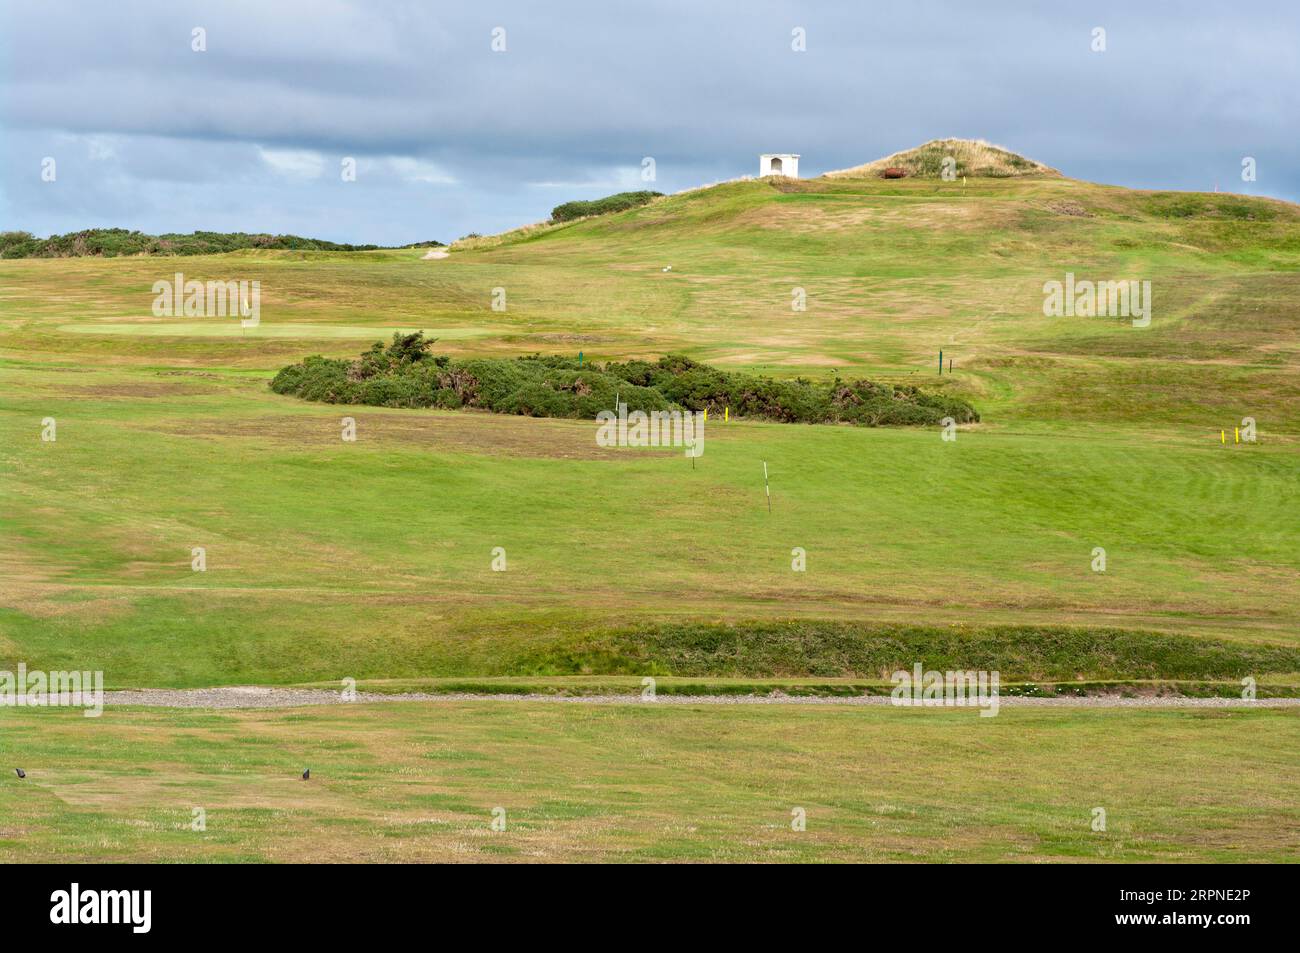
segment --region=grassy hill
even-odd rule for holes
[[[739,181],[658,199],[637,209],[455,245],[445,260],[423,260],[417,251],[248,250],[184,260],[187,278],[261,281],[262,324],[244,329],[235,319],[152,317],[150,285],[176,269],[148,258],[28,260],[0,262],[0,470],[4,477],[0,656],[54,667],[99,664],[114,685],[509,674],[611,631],[675,622],[756,625],[777,620],[849,621],[866,631],[900,622],[994,638],[1007,627],[1093,626],[1195,639],[1298,644],[1300,557],[1292,534],[1300,399],[1300,208],[1243,196],[1131,191],[1040,173],[958,180],[861,176]],[[818,381],[855,377],[928,389],[978,406],[982,419],[945,443],[934,428],[888,431],[711,419],[707,452],[693,470],[678,452],[598,448],[592,422],[496,418],[462,411],[308,405],[268,389],[273,373],[311,353],[348,359],[372,342],[422,329],[456,360],[540,353],[618,362],[680,353],[735,372]],[[1125,318],[1045,318],[1043,284],[1071,273],[1090,280],[1150,280],[1154,307],[1149,328]],[[1234,445],[1233,426],[1256,419],[1259,442]],[[791,658],[771,674],[808,675],[809,662]],[[340,441],[342,415],[356,418],[358,441]],[[58,419],[57,443],[38,439],[45,416]],[[792,548],[807,549],[807,572],[791,572]],[[190,571],[194,546],[207,549],[207,572]],[[490,570],[496,546],[508,551],[509,571]],[[1091,571],[1095,546],[1108,552],[1106,573]],[[766,461],[774,501],[768,514],[762,484]]]

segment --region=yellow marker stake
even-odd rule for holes
[[[1234,428],[1235,443],[1240,443],[1240,432],[1239,428]]]
[[[707,407],[703,412],[703,420],[707,422],[708,411]]]
[[[724,408],[724,422],[729,422],[729,406]]]
[[[1225,431],[1221,430],[1221,443],[1226,443],[1226,438]]]

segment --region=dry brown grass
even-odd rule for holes
[[[917,147],[899,152],[856,167],[825,173],[828,178],[854,178],[879,176],[887,167],[905,168],[909,176],[938,177],[938,168],[944,157],[949,156],[956,160],[958,176],[1008,177],[1033,174],[1060,175],[1057,170],[982,140],[954,139],[935,139]]]
[[[466,236],[453,242],[448,247],[448,252],[489,249],[505,244],[537,236],[546,232],[573,224],[572,222],[556,223],[548,220],[529,224],[495,235]]]

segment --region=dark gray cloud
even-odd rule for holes
[[[347,0],[43,2],[0,0],[0,220],[39,233],[115,224],[158,232],[199,228],[288,231],[347,241],[397,242],[491,231],[542,218],[560,201],[638,186],[641,157],[656,158],[659,190],[669,191],[754,172],[760,151],[800,151],[805,175],[845,167],[940,136],[986,137],[1082,178],[1135,186],[1229,190],[1300,199],[1300,60],[1300,6],[1283,0],[1231,7],[1218,3],[846,2],[692,2],[452,3]],[[42,183],[39,164],[48,155],[58,162],[57,182]],[[1258,182],[1240,182],[1242,157],[1258,160]],[[341,182],[340,162],[357,158],[357,182]],[[807,30],[807,53],[790,50],[794,27]],[[1090,50],[1093,28],[1106,29],[1106,52]],[[206,53],[190,49],[194,27],[206,29]],[[495,27],[505,28],[506,53],[490,49]]]

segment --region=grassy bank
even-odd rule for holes
[[[1300,672],[1300,648],[1287,645],[1254,645],[1202,638],[1110,629],[1011,626],[988,628],[931,628],[907,625],[795,621],[741,624],[677,623],[631,628],[587,636],[520,661],[514,668],[533,674],[628,674],[742,677],[808,676],[885,678],[920,662],[926,669],[999,671],[1011,681],[1175,679],[1231,679],[1252,675]]]

